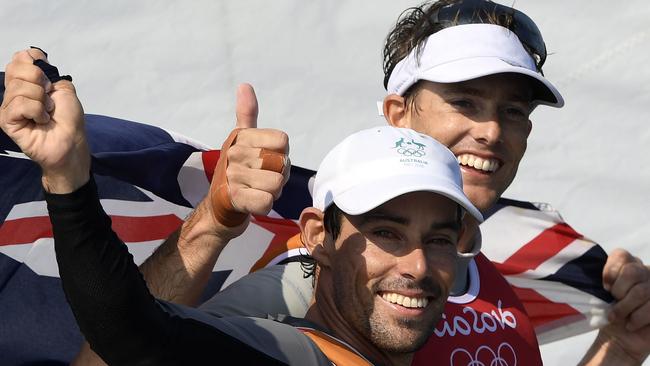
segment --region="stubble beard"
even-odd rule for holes
[[[354,328],[357,333],[361,334],[377,348],[389,353],[396,353],[400,354],[413,353],[422,347],[433,333],[438,319],[432,319],[425,322],[407,318],[390,318],[375,311],[374,306],[374,291],[371,295],[369,304],[362,303],[344,289],[349,289],[350,282],[339,272],[334,272],[334,293],[336,306],[340,309],[348,308],[353,311],[342,312],[342,315],[349,325]],[[350,303],[355,305],[350,309]]]

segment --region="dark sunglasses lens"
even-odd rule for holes
[[[444,27],[467,24],[473,24],[490,23],[501,18],[511,17],[512,21],[512,25],[511,29],[518,37],[532,55],[539,71],[544,63],[546,58],[546,48],[541,33],[533,21],[524,13],[512,8],[489,1],[483,0],[466,0],[459,3],[442,7],[436,12],[431,15],[431,21],[435,24],[440,24]]]

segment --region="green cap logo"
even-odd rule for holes
[[[426,155],[426,153],[424,150],[426,145],[415,141],[412,138],[410,141],[406,141],[403,137],[395,142],[393,149],[397,149],[397,152],[402,155],[412,157],[422,157]]]

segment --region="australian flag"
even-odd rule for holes
[[[0,253],[0,365],[67,365],[78,351],[82,338],[63,294],[54,253],[51,228],[43,196],[38,166],[28,159],[6,135],[0,134]],[[104,209],[112,218],[113,228],[126,243],[138,264],[145,260],[161,242],[179,226],[192,209],[207,193],[219,152],[200,143],[157,127],[98,115],[86,115],[86,127],[93,158],[92,169]],[[612,300],[601,284],[601,272],[607,256],[598,245],[577,233],[563,221],[559,214],[547,205],[502,199],[482,225],[484,251],[516,290],[532,320],[540,343],[560,339],[593,329],[603,324],[605,312]],[[298,254],[300,243],[294,239],[299,230],[295,222],[303,208],[312,205],[308,187],[315,171],[293,166],[290,179],[269,215],[254,217],[245,233],[238,239],[247,245],[230,245],[222,252],[205,295],[207,297],[249,272],[281,262]]]

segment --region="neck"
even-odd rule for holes
[[[413,353],[397,353],[391,352],[377,348],[368,338],[351,326],[350,322],[346,321],[340,311],[342,308],[336,305],[330,291],[323,291],[323,287],[328,286],[322,277],[323,273],[320,273],[310,306],[305,316],[306,319],[328,330],[329,334],[343,341],[352,347],[366,358],[377,365],[407,366],[411,364]]]

